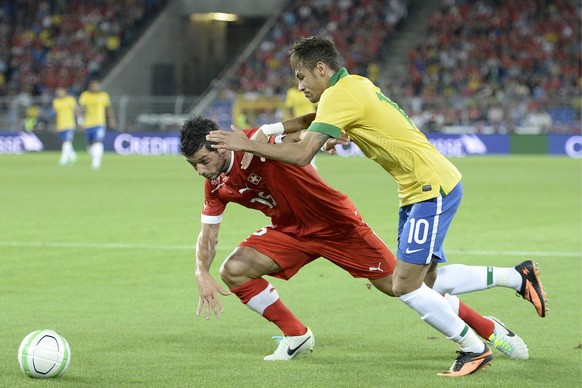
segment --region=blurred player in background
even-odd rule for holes
[[[223,309],[218,294],[229,295],[210,275],[210,267],[215,257],[220,225],[227,203],[233,202],[262,212],[271,219],[271,224],[252,234],[239,245],[222,264],[220,276],[230,290],[248,307],[279,327],[283,334],[274,353],[265,357],[267,361],[290,360],[300,353],[312,351],[315,343],[313,333],[282,303],[275,289],[263,276],[267,275],[288,280],[304,266],[319,257],[324,257],[358,278],[366,278],[381,292],[392,297],[392,273],[395,263],[394,255],[364,221],[348,197],[327,185],[311,165],[302,167],[254,157],[246,169],[240,167],[244,153],[213,149],[206,139],[208,132],[219,129],[215,122],[198,116],[185,121],[181,133],[181,153],[200,175],[206,178],[204,205],[201,218],[202,228],[197,240],[196,259],[196,275],[199,291],[198,315],[205,309],[206,318],[210,319],[210,309],[218,318]],[[510,331],[497,319],[483,317],[462,303],[455,295],[439,297],[482,336],[509,357],[525,359],[529,357],[527,347],[521,338]],[[298,141],[298,132],[283,138],[271,136],[270,142]],[[464,283],[455,281],[460,277],[450,276],[450,288],[466,287]],[[305,127],[303,119],[286,121],[286,126]],[[245,130],[246,136],[251,136],[258,130]]]
[[[289,50],[291,65],[299,84],[299,88],[310,101],[319,103],[315,119],[310,125],[305,136],[299,143],[269,144],[259,141],[252,141],[242,132],[216,131],[206,139],[218,143],[214,148],[250,152],[265,158],[302,165],[308,164],[320,148],[332,149],[342,134],[349,137],[367,157],[375,161],[397,181],[400,207],[399,214],[397,259],[393,276],[393,292],[404,303],[419,314],[422,319],[445,336],[459,345],[460,350],[452,366],[439,376],[465,376],[491,364],[492,352],[454,311],[441,295],[425,283],[427,276],[435,280],[437,264],[446,261],[443,245],[446,234],[460,203],[462,193],[461,174],[453,164],[433,147],[402,109],[385,95],[367,78],[349,74],[339,63],[339,55],[334,44],[326,38],[315,36],[298,40]],[[522,296],[532,302],[542,318],[546,311],[546,295],[540,280],[537,267],[530,261],[513,279],[514,284],[523,280]],[[461,278],[473,275],[468,271],[457,275]]]
[[[285,108],[284,119],[286,120],[306,115],[307,114],[316,112],[316,104],[315,104],[308,100],[305,96],[296,86],[292,86],[287,90],[285,98]]]
[[[65,88],[60,87],[55,90],[56,97],[53,100],[52,105],[56,115],[56,130],[58,131],[59,139],[62,145],[61,156],[58,164],[62,166],[73,164],[77,158],[73,145],[74,131],[76,127],[79,110],[75,97],[69,95]]]
[[[82,108],[84,129],[86,134],[87,144],[92,161],[91,167],[94,171],[100,168],[104,150],[103,143],[107,127],[112,129],[116,127],[116,123],[114,113],[111,107],[110,97],[108,93],[101,90],[100,82],[96,80],[90,81],[88,90],[81,93],[79,100],[79,104]]]
[[[307,99],[303,93],[294,85],[287,89],[285,100],[285,104],[284,119],[286,120],[316,112],[316,105]],[[317,157],[314,156],[310,163],[316,168],[315,158]]]

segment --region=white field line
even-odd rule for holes
[[[9,247],[32,247],[55,248],[85,248],[108,249],[143,249],[166,250],[194,250],[196,245],[167,244],[129,243],[107,243],[85,242],[52,242],[30,241],[0,241],[0,246]],[[560,257],[582,257],[582,252],[559,252],[537,251],[520,251],[486,250],[463,250],[447,249],[446,254],[453,254],[479,256],[518,256],[541,257],[545,256]],[[230,247],[220,246],[216,248],[221,251],[231,251],[236,247]]]

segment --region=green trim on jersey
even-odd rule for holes
[[[317,123],[315,122],[309,126],[308,130],[311,131],[322,133],[334,138],[339,138],[341,131],[341,129],[333,125],[325,123]]]
[[[349,75],[348,70],[343,67],[342,67],[331,77],[330,82],[330,86],[334,86],[338,81],[344,77]]]
[[[321,94],[315,118],[307,130],[325,134],[336,138],[343,134],[356,144],[365,156],[377,163],[396,180],[398,186],[400,207],[434,198],[441,194],[448,194],[461,180],[461,175],[457,168],[433,146],[404,111],[367,78],[349,74],[345,68],[341,68],[331,76],[328,88]]]

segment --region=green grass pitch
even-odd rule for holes
[[[582,306],[581,161],[555,156],[470,157],[453,160],[464,175],[465,197],[446,241],[449,263],[512,266],[529,257],[539,262],[550,300],[550,313],[542,320],[531,305],[509,289],[498,288],[460,296],[467,303],[484,315],[495,315],[526,340],[531,354],[528,361],[511,360],[496,351],[492,367],[460,379],[437,377],[436,373],[448,369],[458,350],[399,301],[367,289],[365,279],[355,279],[322,259],[310,264],[288,283],[271,279],[285,303],[312,329],[316,337],[315,352],[286,363],[267,363],[261,359],[276,348],[270,337],[280,332],[244,306],[233,296],[222,298],[226,309],[221,319],[196,317],[197,287],[194,278],[194,243],[199,231],[203,181],[181,157],[124,157],[106,154],[101,171],[90,171],[88,155],[81,153],[75,167],[57,167],[58,153],[48,153],[0,156],[0,387],[64,386],[73,387],[426,387],[471,386],[510,387],[579,386],[582,382],[581,316]],[[318,156],[318,169],[327,181],[350,196],[368,222],[391,248],[396,244],[397,196],[393,180],[369,159]],[[18,368],[17,351],[21,340],[31,331],[50,327],[66,337],[73,353],[69,370],[59,380],[43,381],[26,378]],[[269,222],[260,213],[230,205],[221,228],[219,251],[212,270],[216,276],[220,263],[243,238]]]

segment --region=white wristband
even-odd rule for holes
[[[266,124],[262,125],[259,129],[266,135],[268,136],[273,135],[279,135],[284,133],[284,127],[282,122],[279,122],[271,124]]]

